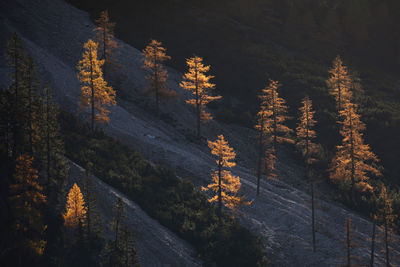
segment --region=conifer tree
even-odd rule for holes
[[[283,98],[279,97],[278,90],[280,86],[279,82],[277,81],[270,80],[270,84],[262,90],[260,97],[261,101],[261,109],[258,115],[258,123],[255,128],[259,131],[260,141],[259,145],[264,146],[260,148],[259,159],[258,173],[260,173],[264,165],[267,172],[267,178],[272,179],[276,178],[275,167],[277,157],[276,155],[277,143],[293,143],[294,141],[287,135],[293,131],[285,125],[285,121],[289,118],[286,114],[288,109]],[[261,136],[267,139],[262,142]],[[258,174],[258,179],[262,175]],[[264,149],[265,154],[261,153]],[[258,180],[257,184],[259,184]]]
[[[176,96],[176,92],[168,89],[167,82],[168,75],[166,69],[163,65],[165,61],[170,59],[170,56],[166,55],[166,49],[162,45],[162,43],[155,40],[151,40],[151,42],[146,47],[143,51],[144,59],[144,63],[143,68],[148,70],[149,73],[145,76],[148,83],[147,93],[154,94],[157,115],[159,111],[159,104],[161,99],[165,99],[170,98]]]
[[[58,121],[59,109],[58,105],[55,102],[53,94],[50,85],[46,84],[44,91],[42,110],[42,118],[40,126],[41,143],[40,141],[41,149],[42,166],[45,171],[46,180],[45,187],[49,199],[49,203],[54,207],[58,207],[60,200],[60,195],[62,195],[69,169],[68,164],[65,158],[65,152],[64,143],[61,134],[60,125]]]
[[[11,212],[13,220],[12,226],[15,231],[15,241],[18,247],[21,251],[20,257],[24,256],[33,257],[40,255],[42,255],[46,244],[44,237],[46,226],[43,222],[42,210],[43,206],[46,201],[46,197],[42,192],[42,188],[38,182],[38,172],[33,166],[33,158],[26,154],[22,154],[17,158],[14,176],[14,183],[10,187],[10,192],[9,201],[11,204]]]
[[[339,113],[342,117],[344,121],[338,121],[341,126],[340,133],[343,137],[341,145],[337,146],[337,152],[332,162],[330,177],[334,181],[339,182],[346,186],[350,186],[351,196],[354,202],[354,194],[356,189],[359,191],[371,191],[372,187],[368,182],[370,175],[381,176],[380,171],[372,164],[378,162],[378,158],[376,156],[370,149],[369,145],[364,144],[362,131],[365,130],[365,124],[360,120],[360,116],[357,112],[357,105],[347,102]]]
[[[350,101],[352,97],[351,88],[351,84],[352,80],[347,68],[343,63],[342,59],[338,55],[333,61],[333,66],[329,71],[330,77],[327,81],[328,88],[330,89],[330,94],[335,97],[337,108],[339,112],[343,109],[346,103]]]
[[[397,217],[393,212],[392,204],[392,200],[389,196],[386,188],[383,183],[381,186],[381,191],[378,198],[378,203],[377,218],[379,222],[383,224],[383,233],[381,237],[383,241],[384,248],[382,251],[385,255],[386,266],[388,267],[391,266],[390,261],[390,243],[394,241],[392,238],[393,231],[395,224],[394,224]]]
[[[92,241],[96,241],[93,238],[97,239],[101,237],[102,230],[101,227],[101,217],[98,211],[97,206],[97,197],[94,191],[94,187],[93,180],[90,173],[93,165],[89,162],[86,167],[85,177],[83,181],[83,191],[85,196],[86,202],[86,211],[87,209],[86,216],[87,216],[86,231],[88,237],[89,245],[91,245]]]
[[[107,83],[103,78],[102,67],[105,61],[97,59],[97,52],[98,44],[90,39],[84,45],[84,51],[82,60],[80,60],[77,66],[78,72],[79,70],[78,77],[81,83],[81,94],[80,105],[82,110],[90,106],[91,122],[91,129],[94,130],[95,122],[108,122],[109,120],[108,114],[110,113],[108,107],[116,104],[115,97],[115,92],[112,87],[107,85]]]
[[[10,121],[11,135],[10,142],[12,159],[15,160],[19,154],[23,153],[25,141],[26,119],[25,113],[27,104],[26,101],[26,85],[24,75],[26,68],[26,61],[25,50],[21,39],[18,34],[14,33],[8,43],[7,59],[10,60],[8,64],[11,69],[10,75],[11,83],[9,89],[10,94],[9,105],[11,109],[10,114],[11,116]]]
[[[114,29],[116,24],[115,22],[111,22],[109,17],[108,10],[106,10],[101,12],[100,17],[95,21],[98,26],[94,29],[96,32],[96,40],[99,45],[99,48],[101,52],[101,56],[100,59],[104,60],[103,73],[105,78],[107,77],[109,69],[118,65],[116,58],[116,50],[118,46],[115,40],[114,33]]]
[[[192,92],[193,98],[185,101],[186,103],[195,107],[196,111],[197,135],[199,139],[201,134],[200,129],[200,123],[203,122],[204,123],[209,121],[213,118],[210,113],[206,112],[206,105],[211,102],[221,98],[221,96],[210,96],[209,94],[211,90],[215,89],[215,84],[211,83],[210,80],[215,77],[205,74],[210,70],[210,66],[203,65],[203,58],[195,56],[186,60],[189,69],[187,73],[184,74],[183,81],[179,84],[183,89]]]
[[[83,227],[86,223],[87,210],[83,196],[79,187],[75,182],[68,194],[67,198],[66,211],[63,215],[64,221],[65,226],[72,228]]]
[[[346,218],[345,225],[345,232],[346,236],[344,242],[345,240],[346,255],[345,260],[346,258],[346,264],[344,265],[349,267],[354,265],[355,266],[360,266],[357,264],[352,264],[355,262],[359,262],[360,260],[358,256],[353,252],[361,246],[357,240],[356,232],[352,223],[352,222],[351,218]]]
[[[234,210],[241,204],[250,204],[243,201],[244,196],[236,196],[241,187],[240,178],[231,174],[230,168],[234,167],[237,164],[231,160],[235,160],[236,154],[225,139],[223,135],[219,135],[217,141],[208,141],[208,145],[211,150],[212,155],[216,157],[217,169],[212,174],[212,183],[206,187],[202,187],[202,191],[211,191],[216,194],[207,201],[212,202],[218,202],[219,217],[221,220],[222,212],[222,205]]]
[[[318,151],[318,145],[312,142],[314,138],[315,140],[316,134],[313,128],[317,122],[314,118],[315,111],[312,110],[312,102],[307,95],[302,101],[302,105],[299,109],[301,113],[299,120],[298,127],[296,128],[297,140],[297,145],[300,149],[304,158],[307,167],[306,174],[307,178],[310,180],[311,192],[312,219],[312,226],[313,248],[314,253],[316,248],[315,231],[315,220],[314,197],[314,182],[310,174],[310,167],[312,163],[316,161],[315,155]]]
[[[27,127],[26,131],[28,136],[28,150],[30,154],[36,153],[39,151],[34,151],[34,145],[37,150],[41,148],[37,148],[40,140],[40,127],[42,99],[40,92],[40,81],[38,77],[36,65],[32,57],[28,56],[25,60],[25,67],[24,78],[26,86],[27,94]]]

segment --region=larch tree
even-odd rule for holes
[[[392,237],[394,226],[395,228],[395,221],[397,217],[393,212],[392,200],[389,196],[386,188],[383,183],[381,186],[381,191],[378,198],[378,202],[377,219],[383,226],[383,233],[380,238],[383,242],[383,248],[382,252],[385,254],[386,266],[389,267],[391,266],[390,261],[390,250],[391,248],[390,243],[394,241]]]
[[[276,172],[276,168],[275,166],[277,158],[276,154],[277,144],[282,143],[294,143],[293,139],[288,135],[293,131],[284,124],[288,118],[287,113],[288,108],[285,104],[285,100],[279,96],[278,91],[280,85],[278,81],[270,80],[269,85],[263,89],[259,97],[261,100],[261,109],[258,115],[258,123],[255,128],[259,131],[260,145],[261,146],[259,156],[259,165],[258,167],[259,171],[258,180],[261,175],[261,170],[265,170],[267,172],[266,176],[270,179],[274,179],[277,177]],[[267,138],[263,141],[262,137]],[[259,186],[259,181],[257,183]]]
[[[208,145],[211,150],[212,155],[216,157],[217,169],[211,174],[212,182],[206,187],[202,187],[202,191],[211,191],[216,194],[207,201],[212,202],[218,202],[219,217],[220,221],[222,217],[222,205],[234,210],[241,204],[250,204],[243,201],[244,196],[238,196],[237,194],[241,187],[240,178],[231,174],[230,168],[234,167],[236,163],[232,161],[236,158],[236,154],[225,139],[223,135],[219,135],[217,141],[208,141]]]
[[[99,49],[101,52],[101,59],[104,60],[104,64],[103,69],[104,77],[107,77],[109,69],[118,65],[116,58],[116,50],[118,46],[114,36],[114,30],[116,23],[110,21],[108,10],[104,10],[106,11],[102,11],[99,18],[95,20],[97,26],[94,30],[96,31],[96,40],[99,45]]]
[[[67,200],[66,209],[65,213],[63,214],[64,222],[65,226],[76,229],[78,226],[81,230],[86,223],[87,210],[84,199],[83,195],[78,185],[74,183],[67,196]]]
[[[33,166],[34,159],[30,156],[26,154],[22,154],[17,158],[14,176],[14,183],[10,185],[10,190],[9,203],[11,203],[11,212],[13,220],[12,224],[16,234],[15,241],[19,250],[20,248],[22,253],[20,256],[34,256],[42,255],[46,244],[44,239],[45,231],[47,226],[43,223],[42,209],[46,201],[46,197],[42,192],[42,188],[38,182],[38,172]]]
[[[360,248],[360,244],[358,241],[359,238],[356,236],[356,232],[352,223],[352,222],[351,218],[347,217],[345,223],[345,234],[346,236],[344,240],[346,250],[346,254],[345,258],[346,264],[343,265],[348,267],[353,266],[361,266],[358,264],[353,263],[355,262],[359,263],[360,259],[354,252],[356,250]]]
[[[151,41],[142,52],[144,56],[144,63],[143,68],[149,71],[147,75],[146,74],[146,79],[148,83],[148,87],[146,93],[150,94],[154,94],[156,108],[156,112],[158,115],[160,101],[163,99],[167,99],[176,96],[176,92],[168,89],[167,81],[168,75],[166,68],[164,66],[164,62],[171,58],[166,53],[166,48],[163,47],[161,42],[155,40],[151,40]]]
[[[210,80],[215,77],[205,74],[210,70],[210,66],[206,66],[203,62],[203,58],[196,56],[193,57],[188,59],[187,58],[186,62],[188,66],[188,72],[184,74],[183,81],[179,84],[183,89],[192,92],[193,98],[185,101],[190,105],[195,107],[196,111],[197,137],[200,138],[201,134],[200,124],[201,122],[205,123],[211,120],[212,118],[211,114],[206,111],[206,105],[211,102],[221,98],[221,96],[211,96],[210,93],[211,90],[215,89],[215,85]]]
[[[107,85],[107,83],[103,77],[102,67],[104,63],[104,60],[98,60],[97,54],[98,44],[90,39],[84,45],[84,49],[83,58],[78,62],[77,68],[79,72],[77,76],[81,83],[81,92],[80,103],[81,111],[89,107],[91,116],[91,129],[94,130],[95,122],[108,122],[109,120],[108,114],[110,113],[108,107],[116,104],[115,96],[116,94],[112,87]]]
[[[352,86],[352,79],[347,68],[343,63],[342,59],[338,55],[333,61],[333,67],[329,70],[330,76],[327,82],[328,87],[330,90],[330,94],[335,97],[337,108],[339,112],[344,108],[345,104],[351,100],[352,96],[351,88]]]
[[[360,116],[357,112],[357,105],[347,101],[339,114],[343,119],[343,121],[337,121],[341,126],[340,134],[343,136],[342,144],[337,146],[337,152],[332,161],[330,176],[332,180],[340,183],[346,187],[350,185],[351,198],[354,200],[355,189],[362,192],[373,190],[368,181],[371,175],[377,176],[381,176],[380,171],[373,165],[379,161],[368,145],[364,143],[362,131],[365,130],[365,124],[360,120]]]
[[[315,219],[314,196],[314,182],[310,174],[310,167],[312,163],[316,161],[315,155],[318,151],[318,145],[312,141],[316,138],[316,133],[313,128],[317,122],[314,118],[315,112],[312,108],[312,101],[307,95],[302,101],[302,105],[299,109],[301,113],[296,131],[297,139],[297,145],[301,151],[307,167],[306,172],[307,179],[309,179],[311,188],[311,196],[312,218],[312,227],[313,249],[314,253],[316,249],[315,228]]]

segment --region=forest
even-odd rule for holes
[[[395,1],[354,0],[344,1],[299,0],[171,1],[66,1],[89,13],[87,18],[62,0],[47,5],[50,13],[57,5],[74,15],[78,39],[73,38],[72,18],[42,17],[42,22],[33,15],[45,4],[20,0],[20,5],[35,23],[56,24],[53,33],[40,31],[37,25],[18,22],[18,6],[11,2],[1,5],[15,15],[0,30],[5,55],[2,60],[0,101],[1,217],[0,264],[6,266],[156,266],[160,264],[190,266],[293,266],[303,260],[306,266],[397,266],[399,262],[400,206],[399,158],[400,144],[397,140],[400,115],[399,73],[400,59],[399,3]],[[151,250],[138,229],[129,224],[133,215],[126,199],[133,201],[161,227],[164,227],[194,251],[188,258],[166,263],[160,256],[156,265],[143,257]],[[51,67],[34,46],[39,44],[65,63],[66,71]],[[99,180],[122,194],[109,204],[98,192]],[[58,42],[52,35],[63,28],[71,33]],[[72,166],[80,166],[82,177],[71,177]],[[63,41],[74,49],[57,50]],[[302,215],[298,215],[293,207],[304,208]],[[306,241],[289,241],[291,233],[295,237]],[[334,227],[326,222],[336,220]],[[49,39],[57,45],[46,44]]]

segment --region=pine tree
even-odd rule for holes
[[[131,267],[138,267],[140,266],[139,262],[138,253],[135,240],[132,232],[125,224],[122,228],[121,241],[120,240],[121,246],[122,256],[121,260],[122,266]]]
[[[8,100],[10,104],[10,127],[11,135],[10,142],[12,159],[14,160],[24,151],[25,137],[25,132],[27,123],[25,114],[27,105],[26,100],[27,99],[25,87],[26,88],[24,76],[26,68],[26,61],[25,50],[21,38],[15,33],[14,33],[8,43],[7,59],[10,60],[8,64],[11,69],[10,75],[11,83],[9,88],[10,96]]]
[[[316,161],[315,155],[318,151],[318,145],[312,142],[314,138],[315,140],[316,134],[313,128],[317,122],[314,118],[315,111],[312,110],[312,102],[308,96],[303,99],[302,103],[303,105],[299,109],[301,113],[299,120],[298,127],[296,128],[297,140],[297,145],[300,149],[304,158],[307,168],[306,175],[310,182],[311,190],[311,196],[312,218],[312,227],[313,249],[314,253],[316,249],[315,230],[315,220],[314,197],[314,182],[310,174],[310,167],[312,163]]]
[[[112,87],[107,85],[107,83],[103,78],[102,67],[105,61],[97,59],[97,52],[98,44],[90,39],[84,46],[85,51],[84,51],[82,60],[79,61],[77,68],[79,72],[78,77],[81,83],[81,97],[80,101],[81,109],[84,109],[90,106],[91,122],[91,128],[93,132],[95,122],[108,122],[109,120],[108,114],[111,112],[106,108],[116,104],[115,97],[115,92]]]
[[[79,187],[75,182],[68,194],[67,198],[66,211],[63,215],[64,221],[65,226],[72,228],[83,227],[86,223],[87,210],[83,196]]]
[[[255,128],[259,131],[259,135],[263,135],[266,140],[259,144],[264,144],[260,151],[265,151],[265,154],[259,152],[259,174],[264,167],[267,172],[267,179],[274,179],[277,177],[275,164],[277,159],[276,152],[278,143],[293,143],[294,141],[287,135],[293,131],[285,125],[285,121],[289,118],[286,114],[288,109],[283,98],[279,97],[278,90],[280,86],[279,82],[277,81],[270,80],[270,84],[262,90],[260,97],[261,101],[261,109],[258,115],[258,123]],[[258,178],[262,175],[260,174]]]
[[[21,251],[20,257],[24,256],[33,257],[40,255],[42,255],[46,244],[44,237],[45,231],[47,226],[43,223],[42,209],[44,204],[46,201],[46,197],[42,192],[42,188],[38,182],[38,172],[33,166],[34,159],[30,156],[26,154],[22,154],[17,158],[14,176],[14,183],[10,187],[9,203],[11,203],[11,211],[13,222],[12,226],[16,236],[14,242],[16,242],[18,247]]]
[[[365,124],[360,120],[360,116],[357,112],[357,105],[347,102],[339,114],[343,117],[343,121],[338,121],[341,126],[340,133],[343,137],[341,145],[337,146],[337,152],[332,162],[330,177],[334,181],[339,182],[346,186],[350,185],[351,196],[354,202],[354,195],[356,188],[359,191],[372,191],[372,186],[368,183],[369,175],[381,176],[380,171],[372,164],[378,162],[378,158],[376,156],[370,149],[369,145],[364,144],[362,131],[365,130]]]
[[[145,76],[148,83],[147,93],[154,93],[157,115],[159,111],[159,104],[161,99],[165,99],[170,98],[176,96],[176,92],[168,89],[167,80],[168,76],[167,71],[163,64],[165,61],[170,59],[170,56],[166,55],[166,48],[162,47],[162,43],[155,40],[151,40],[151,42],[146,47],[143,51],[144,59],[144,63],[143,68],[148,70],[149,74]]]
[[[243,201],[244,197],[242,196],[236,196],[241,187],[240,178],[231,174],[230,168],[234,167],[237,164],[231,160],[235,160],[236,154],[234,151],[225,140],[223,135],[219,135],[217,140],[214,142],[208,140],[208,145],[211,150],[212,155],[216,157],[217,169],[212,174],[212,183],[206,187],[202,187],[202,191],[211,191],[217,193],[208,200],[210,202],[218,202],[219,217],[221,221],[222,211],[222,205],[234,210],[241,204],[250,204]]]
[[[351,75],[350,77],[347,67],[343,63],[342,59],[338,55],[333,61],[333,66],[329,71],[330,77],[327,81],[328,88],[330,89],[330,94],[335,97],[337,108],[339,112],[344,108],[345,104],[349,102],[352,98],[352,94],[350,90],[351,88]]]
[[[211,90],[215,89],[215,84],[211,83],[210,80],[215,77],[206,75],[206,73],[210,70],[210,66],[203,65],[203,58],[195,56],[186,60],[189,69],[187,73],[184,74],[183,81],[179,84],[183,89],[191,92],[194,98],[187,100],[186,99],[186,103],[195,107],[196,111],[197,132],[197,136],[199,139],[201,134],[200,129],[200,122],[206,123],[212,119],[212,115],[205,110],[207,104],[211,102],[221,98],[221,96],[210,96],[209,94]]]
[[[104,60],[103,72],[104,76],[108,75],[108,70],[119,65],[116,59],[116,50],[118,46],[114,36],[114,29],[116,24],[115,22],[111,22],[109,17],[108,10],[106,10],[101,12],[100,17],[95,21],[98,26],[94,29],[96,32],[96,40],[99,45],[99,48],[101,52],[101,59]]]

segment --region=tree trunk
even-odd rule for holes
[[[317,251],[316,250],[316,246],[315,229],[315,215],[314,198],[314,185],[312,180],[311,182],[311,195],[312,213],[312,230],[313,248],[313,252]]]
[[[195,69],[195,77],[196,95],[196,105],[197,129],[197,138],[199,139],[201,134],[200,131],[200,102],[198,88],[199,84],[198,83],[198,75],[197,64],[196,62]]]
[[[221,159],[218,165],[218,188],[219,186],[218,193],[218,207],[219,217],[219,221],[221,224],[222,216],[222,179],[221,174],[222,168],[222,164]]]
[[[93,65],[92,67],[93,62],[92,55],[92,51],[90,51],[90,75],[91,93],[91,127],[92,133],[94,130],[95,113],[94,102],[95,98],[94,87],[93,70]]]
[[[348,217],[346,220],[346,232],[347,238],[346,236],[347,253],[347,266],[350,267],[351,265],[351,251],[350,234],[350,221]]]
[[[375,220],[374,218],[373,223],[372,235],[371,242],[371,252],[370,267],[373,267],[374,262],[375,244],[375,239],[376,225]]]
[[[386,265],[388,267],[390,267],[389,254],[388,237],[388,228],[387,219],[386,208],[385,206],[384,215],[384,220],[385,236],[385,249]]]
[[[262,167],[262,163],[263,157],[262,158],[263,152],[263,132],[262,134],[263,129],[260,130],[259,141],[259,150],[258,161],[257,178],[257,196],[259,195],[260,183]]]

